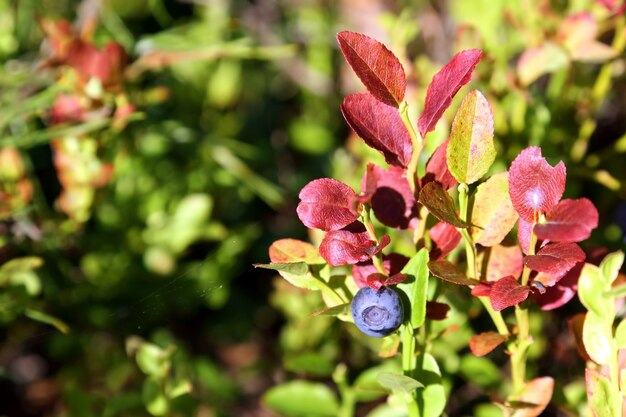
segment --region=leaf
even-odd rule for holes
[[[254,267],[275,270],[286,280],[293,285],[300,288],[305,288],[311,290],[315,290],[319,289],[316,280],[309,272],[310,270],[308,265],[303,262],[297,262],[293,263],[282,263],[260,264],[254,264]]]
[[[335,306],[326,308],[322,310],[309,314],[314,317],[317,316],[338,316],[345,313],[349,311],[350,303],[340,304]]]
[[[493,246],[499,244],[513,228],[518,218],[518,214],[514,209],[509,194],[508,172],[503,172],[494,175],[478,186],[474,198],[471,215],[471,223],[477,227],[471,227],[471,234],[475,242],[487,247]]]
[[[544,294],[533,294],[533,298],[539,305],[542,310],[546,311],[558,308],[566,304],[576,295],[578,287],[578,283],[581,272],[585,262],[579,262],[563,277],[554,284],[554,277],[548,276],[553,285],[547,287]],[[539,282],[546,286],[544,277],[546,274],[540,273],[534,278],[533,283]]]
[[[326,231],[339,230],[355,221],[360,216],[356,210],[357,200],[354,191],[348,186],[336,180],[328,178],[322,178],[310,182],[299,192],[300,203],[298,204],[297,211],[298,216],[306,227],[320,229]]]
[[[585,361],[591,360],[584,346],[583,337],[583,329],[586,313],[578,313],[571,317],[568,321],[568,326],[572,335],[573,335],[577,352]]]
[[[274,386],[266,391],[262,398],[263,403],[269,408],[280,414],[291,417],[336,417],[339,411],[339,407],[337,399],[332,390],[322,383],[316,383],[298,380]]]
[[[572,52],[582,45],[594,40],[596,37],[598,29],[598,25],[592,14],[588,12],[580,12],[566,17],[561,23],[557,33],[557,38],[562,45],[569,51]]]
[[[405,320],[410,322],[413,328],[416,329],[422,326],[425,320],[427,299],[428,281],[429,275],[427,265],[429,257],[428,251],[423,247],[411,258],[401,272],[407,275],[411,278],[397,286],[397,289],[405,293],[409,301],[410,310],[410,314],[405,314]]]
[[[492,306],[495,311],[500,311],[504,309],[518,304],[527,299],[531,289],[527,286],[523,286],[518,283],[517,279],[511,276],[507,276],[500,279],[493,284],[489,296]]]
[[[138,366],[143,373],[158,380],[162,379],[168,371],[169,367],[169,357],[166,351],[156,345],[151,343],[143,342],[139,347],[136,353],[136,357],[135,358]]]
[[[544,74],[552,73],[568,66],[569,60],[566,51],[561,47],[550,42],[546,42],[539,46],[527,49],[521,56],[517,64],[517,75],[523,87],[528,86]]]
[[[560,242],[579,242],[586,239],[591,235],[591,231],[598,226],[599,213],[591,201],[585,198],[575,200],[565,199],[561,201],[547,214],[545,223],[535,224],[534,231],[538,239]]]
[[[430,182],[424,186],[420,192],[419,200],[429,211],[434,216],[438,219],[458,228],[466,228],[469,226],[466,223],[460,220],[456,212],[453,200],[438,182]]]
[[[495,245],[483,252],[483,266],[486,260],[486,280],[494,282],[505,276],[512,276],[517,279],[521,275],[523,268],[523,255],[518,245],[504,246],[506,245]]]
[[[614,337],[618,349],[622,349],[626,348],[626,319],[622,319],[616,328]]]
[[[272,243],[269,248],[269,256],[272,263],[290,263],[303,262],[309,264],[317,264],[325,262],[320,256],[317,248],[309,243],[294,239],[281,239]]]
[[[534,404],[534,407],[530,408],[517,409],[512,415],[512,417],[537,417],[543,412],[551,400],[554,388],[554,380],[550,377],[540,377],[527,382],[519,396],[517,397],[517,401]]]
[[[611,285],[616,280],[621,267],[622,267],[624,260],[624,252],[618,251],[609,254],[602,260],[599,267],[602,275],[603,281],[606,285]]]
[[[540,147],[528,147],[521,152],[512,163],[509,172],[509,193],[513,206],[521,218],[529,222],[537,222],[540,213],[545,213],[551,210],[560,200],[565,188],[566,168],[562,161],[553,168],[542,156]]]
[[[380,385],[388,389],[393,392],[404,393],[409,394],[413,392],[418,388],[423,388],[424,386],[418,381],[410,377],[389,372],[380,372],[377,376],[377,380]]]
[[[284,358],[284,368],[293,372],[309,374],[318,377],[328,377],[332,375],[334,368],[333,361],[328,356],[322,353],[312,352],[306,352],[299,354],[290,354]]]
[[[495,387],[501,383],[502,377],[500,369],[491,361],[489,359],[468,354],[466,354],[461,358],[459,370],[464,377],[483,388]]]
[[[350,264],[367,261],[382,250],[389,242],[389,237],[385,235],[381,239],[379,244],[371,239],[363,224],[359,222],[355,222],[341,230],[331,231],[326,234],[320,245],[320,254],[330,265],[335,266]]]
[[[40,311],[27,308],[24,310],[24,314],[31,319],[42,323],[51,325],[64,334],[68,334],[71,328],[64,322],[60,319]]]
[[[452,125],[447,152],[447,161],[450,172],[460,183],[472,184],[485,175],[495,160],[496,152],[493,138],[494,122],[489,104],[484,96],[477,90],[472,90],[464,99],[456,114]]]
[[[590,310],[586,315],[583,327],[583,341],[586,351],[593,361],[601,365],[607,365],[611,363],[612,347],[614,343],[611,325],[614,317],[601,316]]]
[[[426,318],[430,320],[445,320],[450,309],[449,305],[444,303],[432,301],[427,301],[426,306]]]
[[[417,221],[417,213],[415,197],[406,178],[404,170],[397,167],[391,167],[387,170],[377,166],[373,166],[369,172],[368,176],[376,179],[376,187],[370,199],[370,204],[377,219],[386,226],[402,229],[410,228],[412,221]]]
[[[161,389],[160,381],[153,377],[149,377],[144,381],[142,391],[142,398],[145,406],[149,413],[155,416],[163,416],[167,414],[168,410],[168,401]]]
[[[529,268],[536,271],[544,272],[550,275],[554,278],[554,282],[544,282],[545,285],[553,285],[578,263],[584,261],[586,256],[577,244],[573,243],[554,243],[546,246],[539,250],[538,254],[531,256],[525,256],[524,261],[525,265]]]
[[[587,396],[590,408],[593,412],[595,417],[617,417],[621,416],[621,410],[616,412],[613,408],[612,404],[614,404],[613,391],[611,387],[611,382],[604,376],[598,372],[587,368],[585,371],[585,379],[587,390]]]
[[[341,105],[342,114],[349,125],[366,144],[381,153],[384,157],[386,162],[393,166],[406,167],[410,161],[412,150],[411,138],[397,108],[390,106],[379,101],[371,95],[366,93],[352,94],[346,97]]]
[[[517,235],[518,241],[522,250],[524,254],[529,254],[531,235],[533,228],[533,223],[526,221],[520,217],[518,220]]]
[[[345,58],[353,70],[371,94],[379,100],[388,105],[397,107],[403,101],[406,87],[406,79],[403,67],[396,56],[381,43],[365,35],[347,31],[338,33],[337,38],[340,48]]]
[[[422,137],[434,129],[438,121],[449,106],[453,98],[461,87],[469,82],[471,79],[472,72],[482,57],[482,51],[475,49],[469,49],[458,53],[434,76],[428,88],[425,103],[424,110],[418,121],[418,128]]]
[[[612,59],[618,55],[617,51],[611,46],[598,41],[590,41],[583,44],[579,45],[575,49],[571,51],[570,56],[573,61],[589,63],[603,63]]]
[[[366,281],[368,276],[378,271],[371,261],[362,262],[352,265],[352,276],[358,287],[361,288],[367,285]],[[388,255],[383,255],[383,265],[387,274],[391,276],[399,273],[409,260],[407,257],[396,253],[392,253]]]
[[[496,332],[491,331],[487,332],[481,333],[470,338],[469,343],[469,347],[472,352],[475,356],[483,356],[491,352],[498,346],[504,342],[509,338]]]
[[[457,181],[448,169],[447,158],[447,148],[449,141],[449,137],[437,147],[435,151],[427,162],[425,175],[421,180],[421,185],[423,186],[429,182],[436,181],[440,183],[445,190],[447,190],[453,187],[457,184]]]
[[[430,258],[435,260],[443,258],[458,246],[461,240],[461,235],[455,227],[445,222],[439,222],[429,230],[429,234],[432,244],[432,248],[430,252]]]
[[[416,379],[424,385],[424,389],[417,390],[416,397],[421,417],[441,417],[446,404],[446,393],[442,381],[441,372],[435,358],[431,355],[426,353],[422,355],[418,355],[415,359],[417,364],[414,375]]]
[[[610,288],[610,284],[604,281],[600,268],[587,262],[582,269],[578,283],[578,297],[587,310],[598,315],[605,315],[613,318],[615,314],[615,307],[613,302],[607,302],[604,293]]]
[[[428,262],[428,268],[432,274],[441,279],[459,285],[466,285],[468,286],[480,284],[480,281],[473,279],[467,278],[464,273],[453,264],[446,260],[437,260]]]

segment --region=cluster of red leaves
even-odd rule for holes
[[[400,255],[392,254],[385,257],[386,276],[373,267],[371,258],[380,252],[390,241],[387,235],[378,238],[359,221],[364,206],[371,209],[378,220],[386,226],[401,229],[416,228],[419,222],[418,214],[419,204],[426,200],[430,211],[441,220],[456,216],[447,205],[442,206],[437,202],[456,181],[449,173],[446,163],[446,143],[439,147],[428,163],[426,174],[417,184],[420,189],[413,191],[407,177],[407,167],[414,156],[411,135],[404,122],[399,108],[404,99],[406,87],[405,72],[398,58],[381,43],[364,35],[351,32],[340,32],[336,38],[346,60],[367,89],[368,93],[351,94],[345,98],[341,106],[342,114],[349,125],[368,145],[382,154],[389,166],[388,170],[370,163],[362,179],[361,192],[358,194],[348,186],[336,180],[325,178],[312,181],[301,190],[297,214],[307,227],[323,230],[326,234],[320,246],[320,255],[331,265],[352,264],[354,277],[359,286],[369,285],[374,288],[399,282],[398,274],[402,264]],[[422,137],[432,131],[460,88],[470,81],[472,72],[483,54],[477,50],[467,50],[459,53],[435,75],[428,88],[424,111],[418,121],[417,127]],[[442,258],[457,246],[461,237],[454,224],[440,223],[431,230],[430,236],[433,243],[431,255],[434,259]]]
[[[113,128],[120,129],[127,123],[127,116],[134,111],[134,107],[129,103],[123,90],[123,75],[128,62],[128,56],[122,46],[115,42],[108,42],[101,50],[90,41],[90,30],[75,31],[69,22],[63,20],[57,21],[43,18],[39,21],[46,36],[46,43],[49,55],[42,65],[42,69],[56,69],[60,78],[59,83],[71,86],[71,91],[58,94],[49,112],[48,123],[52,126],[60,124],[78,124],[113,117]],[[54,153],[54,161],[60,183],[64,188],[57,202],[60,209],[75,220],[85,220],[93,198],[93,190],[108,183],[113,171],[113,165],[101,161],[98,156],[99,143],[96,138],[81,135],[76,143],[76,138],[54,138],[51,143]]]

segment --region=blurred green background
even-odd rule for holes
[[[410,84],[407,96],[415,122],[432,75],[459,49],[480,48],[486,52],[472,86],[485,93],[495,113],[498,159],[493,172],[504,170],[522,148],[539,144],[551,164],[562,158],[568,168],[567,197],[588,196],[601,212],[601,224],[588,245],[616,249],[624,245],[626,182],[626,77],[624,17],[591,0],[508,2],[504,0],[457,1],[307,0],[261,1],[191,0],[0,0],[0,243],[0,416],[251,416],[304,415],[261,396],[271,387],[298,377],[328,384],[339,363],[348,364],[348,378],[376,363],[376,346],[360,338],[351,326],[328,318],[308,317],[323,306],[319,296],[294,289],[268,271],[254,270],[252,263],[268,261],[267,246],[279,237],[308,238],[295,213],[299,188],[316,177],[335,177],[356,187],[366,162],[383,160],[353,136],[342,119],[338,106],[346,93],[365,90],[345,66],[334,37],[339,30],[362,32],[383,41],[404,63]],[[478,314],[466,300],[459,299],[450,323],[464,326],[440,350],[449,385],[466,393],[450,402],[449,415],[497,415],[487,404],[489,391],[497,388],[502,357],[491,363],[467,356],[467,338],[485,323],[467,324],[467,317]],[[581,403],[582,361],[575,360],[572,346],[552,363],[537,361],[563,377],[563,393],[557,402],[574,414]],[[562,27],[566,15],[587,11],[598,25],[591,38],[614,49],[612,54],[584,55]],[[534,357],[549,357],[550,340],[567,337],[567,326],[547,326]],[[425,158],[445,139],[454,113],[450,111],[429,139]],[[316,401],[331,404],[318,415],[333,415],[334,394],[323,384]],[[519,56],[534,47],[535,60],[523,68]],[[357,413],[363,416],[377,405],[362,404]],[[116,42],[126,53],[105,49],[108,42]],[[554,316],[562,319],[577,309],[575,305]],[[550,324],[551,315],[536,318]]]

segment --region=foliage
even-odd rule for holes
[[[508,2],[503,0],[467,2],[285,2],[121,0],[0,0],[1,103],[0,147],[0,415],[108,416],[167,415],[399,416],[417,412],[423,415],[530,416],[545,413],[619,415],[624,328],[621,307],[624,295],[620,253],[625,228],[624,126],[624,9],[620,1]],[[362,287],[397,293],[404,310],[401,328],[384,338],[368,338],[354,326],[349,301]],[[268,245],[271,263],[252,265],[264,261]]]

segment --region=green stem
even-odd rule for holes
[[[619,352],[616,345],[614,340],[611,347],[612,352],[611,357],[610,371],[611,383],[611,389],[613,392],[613,404],[610,405],[613,409],[613,415],[618,416],[622,414],[622,409],[623,399],[620,388],[619,373],[620,375]]]
[[[417,168],[421,152],[423,148],[423,139],[414,128],[408,113],[408,104],[403,101],[399,109],[402,120],[410,136],[412,144],[412,152],[411,159],[407,167],[407,179],[414,194],[416,193],[417,189],[418,177]]]
[[[337,305],[344,304],[348,302],[338,293],[332,288],[324,281],[318,278],[314,278],[315,286],[325,295],[337,303]]]
[[[477,263],[477,258],[476,247],[470,234],[467,229],[458,229],[464,240],[468,274],[472,278],[481,280],[481,275]],[[505,336],[509,336],[509,330],[500,312],[496,312],[492,307],[488,297],[478,297],[481,302],[490,316],[499,333]],[[469,189],[467,184],[462,183],[458,185],[459,197],[460,219],[466,223],[468,216],[468,195]]]
[[[405,376],[412,377],[414,376],[414,371],[416,366],[415,353],[415,339],[414,330],[410,323],[405,323],[402,327],[401,331],[402,343],[402,362],[403,372]],[[420,415],[417,402],[414,394],[406,395],[406,405],[409,417],[419,417]]]
[[[611,86],[611,80],[614,64],[612,60],[602,66],[593,86],[592,91],[592,97],[591,110],[582,124],[579,130],[578,138],[572,146],[571,155],[572,160],[577,162],[582,160],[587,151],[589,140],[596,127],[596,123],[595,116],[600,105],[609,91]],[[624,34],[626,27],[626,17],[624,15],[616,17],[615,32],[612,47],[618,56],[623,52],[626,46],[626,37]]]
[[[370,207],[366,205],[364,205],[361,213],[365,227],[371,240],[372,240],[378,243],[378,239],[375,230],[374,226],[371,220]],[[379,252],[372,258],[373,264],[376,268],[378,272],[386,276],[388,272],[385,270],[381,251]]]
[[[512,353],[511,358],[511,376],[513,387],[513,396],[518,394],[524,388],[526,377],[526,362],[528,349],[532,343],[530,336],[529,321],[529,315],[527,309],[518,304],[515,307],[515,315],[518,328],[517,340],[510,345],[509,349]],[[534,255],[537,241],[537,238],[533,231],[534,221],[531,227],[531,233],[528,254],[530,256]],[[521,279],[521,285],[526,286],[528,284],[531,271],[528,267],[524,266]]]

